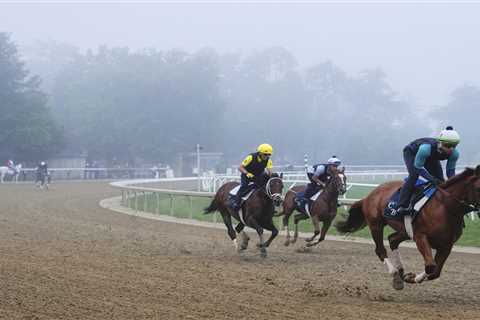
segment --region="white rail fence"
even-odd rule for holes
[[[226,175],[213,175],[211,176],[178,178],[149,179],[120,181],[111,183],[112,186],[121,190],[121,201],[123,206],[129,207],[137,211],[147,211],[158,214],[168,214],[172,216],[178,216],[186,218],[193,218],[198,212],[199,205],[206,208],[220,186],[229,181],[238,181],[240,176]],[[379,185],[374,183],[348,182],[347,193],[339,200],[340,204],[347,206],[360,199],[348,197],[354,187],[364,188],[362,194]],[[395,179],[401,179],[407,173],[401,172],[368,172],[351,172],[347,173],[347,178],[372,175],[386,180],[390,177],[395,177]],[[304,174],[296,173],[288,173],[284,175],[284,181],[287,190],[297,184],[306,184],[308,181]],[[213,221],[217,222],[218,218],[217,214],[213,214]],[[470,217],[473,221],[476,217],[476,214],[471,213]],[[203,220],[210,220],[206,216]],[[197,190],[199,185],[202,190]]]

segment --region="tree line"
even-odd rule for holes
[[[161,51],[154,49],[133,51],[128,48],[110,48],[105,46],[83,52],[71,45],[45,42],[22,48],[22,56],[10,35],[0,32],[0,153],[5,156],[26,159],[51,156],[59,151],[84,152],[97,159],[123,159],[131,161],[137,157],[151,161],[171,162],[178,154],[193,152],[198,142],[207,151],[225,152],[227,164],[234,163],[260,143],[267,142],[275,146],[277,162],[301,162],[305,153],[319,162],[335,153],[349,163],[401,163],[401,149],[412,139],[429,135],[450,123],[462,134],[462,162],[479,161],[480,155],[475,146],[476,127],[474,114],[480,97],[480,88],[471,85],[453,89],[451,100],[444,106],[432,107],[427,115],[419,115],[413,102],[401,98],[389,85],[387,75],[380,69],[366,70],[354,76],[349,75],[331,61],[300,69],[294,56],[285,48],[273,47],[243,55],[238,53],[220,54],[210,47],[191,53],[179,50]]]

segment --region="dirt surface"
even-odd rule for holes
[[[0,319],[263,319],[480,319],[480,256],[457,253],[451,255],[440,279],[418,285],[407,285],[403,291],[394,291],[385,268],[376,258],[372,246],[329,241],[306,253],[295,252],[295,247],[284,247],[280,238],[272,244],[266,259],[262,259],[253,245],[241,257],[234,251],[225,231],[160,222],[120,214],[99,208],[98,200],[120,194],[104,182],[56,183],[49,192],[35,190],[32,185],[0,185]],[[422,271],[422,260],[415,250],[403,248],[402,253],[408,271]]]

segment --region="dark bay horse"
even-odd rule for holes
[[[346,181],[346,177],[344,173],[344,168],[340,169],[330,166],[328,170],[331,178],[327,182],[325,188],[315,201],[310,205],[310,213],[312,222],[314,226],[314,236],[305,240],[308,242],[307,246],[312,246],[316,245],[325,239],[326,234],[337,213],[337,208],[338,196],[345,193],[347,188]],[[283,204],[283,211],[279,215],[284,215],[283,220],[283,228],[286,229],[286,236],[285,247],[291,243],[295,243],[298,237],[298,222],[310,218],[307,214],[300,212],[294,216],[294,222],[295,226],[294,237],[290,241],[289,222],[290,215],[296,210],[296,205],[294,199],[299,192],[304,192],[307,186],[296,186],[287,192]],[[322,222],[322,228],[320,232],[319,222]],[[314,240],[320,233],[320,237],[314,243]]]
[[[282,182],[283,174],[279,175],[275,173],[270,177],[265,175],[260,178],[258,183],[259,187],[255,190],[244,204],[240,211],[234,211],[229,204],[229,192],[240,184],[237,182],[228,182],[220,187],[210,205],[203,210],[205,214],[210,213],[215,211],[219,211],[227,228],[228,234],[239,252],[247,248],[249,238],[243,230],[246,225],[256,230],[260,239],[259,246],[262,257],[266,257],[267,253],[266,249],[278,234],[278,231],[273,222],[273,218],[275,206],[280,206],[282,202],[283,180]],[[263,229],[271,230],[271,236],[265,243],[263,235]],[[231,216],[240,222],[233,229]],[[236,233],[243,237],[238,245]]]
[[[376,246],[375,252],[380,259],[387,267],[389,272],[393,277],[393,287],[398,290],[403,289],[404,283],[420,283],[426,280],[432,280],[439,277],[445,262],[449,255],[453,245],[461,236],[464,224],[464,215],[469,212],[478,210],[480,203],[480,165],[474,169],[469,168],[440,185],[434,196],[426,203],[413,223],[414,239],[416,245],[424,260],[425,270],[417,275],[413,273],[404,274],[404,270],[398,249],[400,243],[409,238],[402,221],[383,218],[383,212],[389,201],[391,195],[401,187],[402,181],[387,182],[374,189],[368,196],[352,205],[347,220],[336,224],[337,230],[342,233],[353,232],[362,228],[367,224],[369,227]],[[393,254],[389,257],[383,243],[383,229],[388,224],[396,231],[387,237]],[[437,250],[435,256],[432,255],[432,248]]]

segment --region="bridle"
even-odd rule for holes
[[[474,198],[473,203],[468,202],[464,200],[459,199],[455,196],[453,195],[449,192],[437,186],[437,190],[445,196],[450,198],[452,199],[466,209],[467,209],[465,213],[466,214],[473,211],[479,211],[480,209],[480,202],[476,195],[475,191],[473,191],[474,195]]]
[[[275,180],[279,180],[282,181],[282,179],[278,177],[272,177],[271,179],[270,177],[265,186],[265,190],[267,195],[271,200],[279,199],[283,198],[282,197],[281,193],[272,193],[271,188],[271,182]]]

